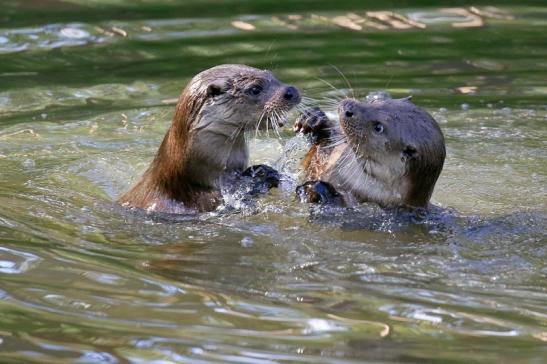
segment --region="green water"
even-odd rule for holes
[[[427,1],[373,3],[316,1],[218,2],[100,0],[1,0],[0,9],[0,363],[179,363],[194,362],[275,363],[431,363],[543,363],[547,361],[547,268],[546,264],[547,108],[547,8],[536,2],[491,1],[498,8],[468,2],[431,4]],[[442,225],[425,223],[396,225],[375,208],[322,216],[295,202],[290,182],[259,201],[252,211],[245,209],[228,214],[207,214],[171,222],[123,212],[112,202],[141,175],[153,156],[173,115],[173,101],[189,79],[199,71],[219,63],[241,63],[272,70],[280,80],[298,86],[305,95],[325,102],[353,92],[360,98],[375,90],[386,90],[396,97],[412,94],[414,102],[432,112],[446,136],[448,158],[433,197],[436,204],[458,210],[460,217],[441,218]],[[298,146],[291,154],[297,160],[304,146],[286,126],[280,138],[264,134],[251,142],[253,163],[278,164],[287,145]],[[348,220],[364,222],[381,221],[369,229],[345,224]]]

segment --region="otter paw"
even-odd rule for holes
[[[243,176],[251,178],[252,184],[250,191],[251,194],[255,194],[264,193],[271,189],[271,188],[278,187],[280,182],[280,176],[279,172],[272,168],[266,165],[255,165],[248,168],[242,173]]]
[[[301,132],[306,135],[306,134],[310,134],[313,138],[312,142],[317,142],[318,140],[329,136],[329,130],[330,122],[326,114],[320,109],[320,108],[317,107],[308,109],[297,118],[293,127],[293,129],[296,133]]]
[[[338,193],[334,187],[329,183],[321,181],[308,181],[303,184],[297,187],[296,190],[297,197],[300,202],[316,203],[325,204],[344,205],[344,201],[342,195]]]

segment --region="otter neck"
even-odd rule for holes
[[[165,137],[154,162],[153,177],[161,190],[171,198],[187,204],[195,199],[196,194],[212,191],[217,188],[221,175],[234,171],[243,171],[248,161],[248,150],[243,133],[228,136],[208,129],[188,132],[181,131],[177,125],[173,125]]]
[[[193,122],[198,116],[198,111],[203,104],[204,98],[195,97],[185,89],[182,94],[177,105],[173,121],[160,146],[152,164],[147,173],[148,178],[157,189],[163,194],[174,200],[182,202],[186,205],[190,205],[191,201],[195,200],[196,195],[202,192],[209,192],[212,188],[211,184],[191,172],[192,157],[190,153],[192,141],[192,133],[191,129]]]
[[[186,203],[192,200],[195,193],[205,189],[204,186],[200,186],[188,172],[188,159],[187,155],[188,143],[188,135],[181,134],[174,122],[165,136],[148,173],[160,192],[172,199]]]

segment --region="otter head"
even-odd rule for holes
[[[208,188],[213,187],[221,174],[225,171],[242,170],[248,166],[248,151],[244,136],[245,131],[271,127],[275,128],[281,124],[288,111],[300,102],[300,95],[295,87],[286,85],[277,80],[271,72],[242,65],[220,65],[201,72],[192,79],[183,91],[178,101],[172,125],[158,155],[159,164],[171,163],[170,168],[161,168],[166,179],[173,180],[172,175],[186,175],[185,180],[192,180],[193,184]],[[171,170],[175,172],[166,175],[164,170]]]
[[[357,191],[366,199],[385,205],[397,205],[404,204],[417,207],[426,207],[443,166],[446,153],[443,134],[435,121],[429,114],[412,103],[407,98],[397,100],[391,99],[362,102],[352,99],[348,99],[341,102],[338,109],[341,127],[349,145],[353,151],[355,159],[364,172],[364,182]]]
[[[198,130],[207,130],[233,137],[233,133],[237,133],[258,128],[276,127],[284,124],[286,114],[296,105],[300,102],[300,96],[298,91],[295,87],[284,84],[277,80],[270,71],[257,69],[242,65],[220,65],[202,72],[194,77],[189,85],[192,94],[202,94],[203,103],[196,118],[192,122],[191,129]]]

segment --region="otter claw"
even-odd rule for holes
[[[253,194],[265,193],[270,189],[279,186],[280,180],[280,176],[279,172],[272,168],[266,165],[255,165],[248,168],[241,174],[246,177],[250,177],[252,181],[252,187],[250,193]]]
[[[334,187],[329,183],[321,181],[308,181],[303,184],[297,187],[296,190],[297,197],[300,202],[316,203],[323,204],[330,204],[344,206],[344,201],[342,195],[338,193]]]
[[[316,132],[327,124],[329,120],[325,113],[319,108],[315,106],[315,108],[308,109],[298,117],[295,123],[293,128],[295,132],[302,132],[305,134],[312,132]]]
[[[304,135],[311,134],[312,143],[317,143],[321,139],[323,139],[329,136],[329,133],[327,128],[329,125],[329,120],[326,114],[319,108],[315,106],[315,108],[308,109],[297,118],[293,127],[293,130],[297,133],[302,132]]]

